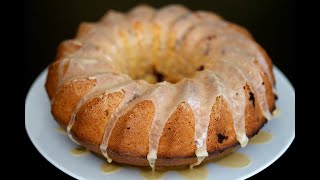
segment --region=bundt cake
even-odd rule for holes
[[[161,166],[198,165],[204,160],[215,158],[237,145],[246,146],[249,137],[253,137],[271,117],[271,113],[275,108],[273,65],[267,54],[246,29],[225,20],[213,13],[204,11],[192,11],[180,5],[170,5],[157,10],[146,5],[139,5],[125,14],[111,10],[97,23],[82,23],[74,39],[64,41],[59,45],[56,60],[50,65],[45,87],[52,104],[52,113],[57,122],[66,129],[71,139],[92,151],[106,157],[109,161],[140,166]]]

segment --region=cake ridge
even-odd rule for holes
[[[118,106],[112,113],[110,119],[109,119],[104,132],[103,138],[101,142],[100,149],[102,153],[107,159],[109,163],[113,161],[112,160],[108,155],[107,151],[109,139],[111,135],[113,129],[117,122],[124,113],[125,115],[126,111],[125,110],[132,107],[130,103],[134,103],[137,104],[136,99],[140,97],[143,94],[150,89],[150,85],[149,84],[144,82],[145,81],[139,81],[139,82],[131,80],[129,83],[119,88],[124,95],[124,97],[121,102]],[[115,91],[114,91],[110,93],[117,92]]]
[[[96,86],[86,93],[79,101],[76,105],[72,112],[72,115],[67,127],[67,133],[70,138],[75,142],[79,144],[73,137],[71,133],[71,130],[74,123],[75,122],[77,113],[79,110],[86,102],[94,97],[103,93],[107,93],[108,91],[115,92],[120,91],[122,87],[132,82],[131,78],[127,76],[113,73],[103,73],[92,77],[92,79],[96,80]]]
[[[245,102],[244,86],[246,85],[246,81],[244,77],[243,73],[236,68],[229,62],[216,61],[210,68],[210,70],[214,71],[225,82],[226,86],[225,91],[228,92],[226,97],[230,107],[229,107],[232,111],[234,125],[236,136],[238,141],[242,147],[246,146],[248,139],[245,132],[245,122],[244,118]]]

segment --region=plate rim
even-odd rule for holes
[[[25,129],[29,138],[31,141],[33,145],[40,154],[55,167],[57,168],[61,171],[69,176],[70,176],[77,179],[82,179],[84,178],[74,173],[66,168],[62,166],[54,160],[41,148],[39,146],[35,141],[34,137],[32,136],[27,127],[27,120],[26,116],[27,112],[27,108],[28,100],[30,99],[30,95],[32,91],[35,87],[37,83],[44,74],[48,72],[48,67],[47,67],[43,70],[42,70],[33,82],[28,91],[25,101]]]

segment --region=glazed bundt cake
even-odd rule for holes
[[[223,19],[214,13],[202,11],[191,11],[180,5],[170,5],[157,10],[144,4],[132,9],[126,14],[111,10],[97,23],[82,23],[74,39],[65,41],[60,44],[55,61],[50,65],[46,83],[46,89],[52,104],[52,114],[59,124],[66,129],[71,139],[92,151],[106,157],[109,161],[140,166],[161,166],[198,165],[204,160],[215,158],[237,145],[246,146],[249,137],[253,137],[271,117],[271,112],[275,109],[274,80],[271,60],[261,46],[257,44],[247,30]]]

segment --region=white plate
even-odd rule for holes
[[[111,174],[103,173],[100,168],[105,161],[90,153],[84,156],[76,157],[69,152],[77,146],[66,136],[57,132],[58,124],[54,121],[50,111],[50,102],[47,96],[44,86],[47,73],[47,68],[40,75],[33,84],[28,93],[25,106],[25,124],[27,132],[32,142],[39,152],[50,162],[59,169],[73,177],[79,179],[110,179],[114,178],[119,179],[143,179],[139,169],[127,167]],[[295,136],[295,93],[293,87],[284,75],[275,66],[275,74],[277,85],[277,89],[278,97],[277,106],[281,111],[280,115],[276,118],[269,122],[264,126],[263,130],[272,133],[272,140],[265,144],[251,145],[250,143],[247,147],[239,149],[238,151],[248,156],[252,162],[244,168],[226,168],[212,163],[205,165],[209,173],[207,178],[216,180],[223,179],[244,179],[250,177],[266,168],[281,156],[285,152],[292,142]],[[178,173],[171,171],[163,175],[163,179],[184,179]]]

